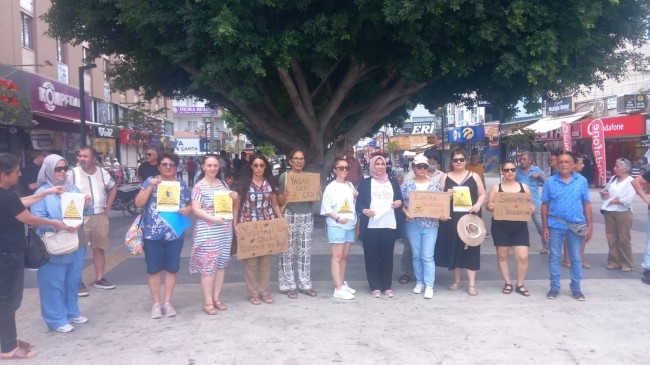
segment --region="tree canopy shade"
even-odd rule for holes
[[[540,99],[552,94],[565,94],[583,85],[599,85],[603,79],[621,76],[640,56],[624,49],[641,44],[645,37],[650,5],[648,1],[622,0],[524,0],[506,1],[484,0],[249,0],[53,0],[51,9],[44,17],[50,26],[50,35],[76,43],[89,41],[91,54],[119,54],[119,63],[112,68],[116,87],[142,89],[149,97],[158,94],[173,97],[195,96],[220,105],[244,118],[249,128],[285,152],[295,148],[305,151],[309,159],[318,164],[328,161],[345,145],[353,144],[379,124],[404,120],[406,109],[420,102],[432,110],[444,103],[459,101],[470,92],[478,93],[481,98],[508,109],[518,100],[525,100],[528,107],[537,107]]]

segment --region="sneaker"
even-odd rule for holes
[[[348,286],[347,282],[345,280],[343,283],[342,289],[343,289],[349,293],[351,294],[355,294],[356,292],[356,290]]]
[[[333,296],[334,297],[336,298],[350,300],[355,298],[355,296],[346,290],[345,289],[344,287],[341,287],[340,291],[335,289]]]
[[[414,294],[421,294],[424,288],[424,284],[422,283],[417,283],[414,288],[413,291]]]
[[[559,293],[559,291],[558,289],[554,289],[552,288],[547,294],[547,299],[554,300],[558,297]]]
[[[584,295],[580,290],[575,290],[577,291],[573,291],[572,294],[573,298],[579,301],[585,301],[586,299]]]
[[[650,285],[650,270],[645,270],[642,276],[642,282],[646,284]]]
[[[427,299],[432,299],[433,297],[433,287],[431,286],[426,286],[425,292],[424,294],[424,298]]]
[[[548,247],[544,247],[538,252],[541,254],[549,254],[550,252]]]
[[[374,298],[381,298],[381,291],[379,290],[374,290],[371,292],[371,296]]]
[[[75,329],[74,328],[74,327],[68,323],[63,326],[57,328],[56,331],[62,333],[68,333]]]
[[[169,301],[167,304],[166,302],[163,306],[164,313],[166,317],[173,317],[177,315],[176,311],[172,304]]]
[[[394,296],[393,290],[389,289],[383,292],[384,295],[389,298],[393,298]]]
[[[78,297],[88,297],[89,295],[89,293],[85,285],[86,284],[81,283],[78,293]]]
[[[95,288],[107,290],[114,289],[116,288],[116,286],[107,281],[106,278],[102,278],[102,279],[95,281],[93,285]]]
[[[70,318],[69,317],[69,321],[76,324],[83,324],[88,322],[89,320],[87,317],[83,316],[79,315],[81,316]]]
[[[160,303],[156,303],[152,305],[152,306],[150,315],[152,319],[158,319],[162,318],[162,308]]]

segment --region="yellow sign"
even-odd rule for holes
[[[472,205],[471,197],[469,187],[463,186],[457,186],[453,188],[453,212],[465,212],[469,211]]]
[[[231,191],[214,191],[214,203],[215,217],[220,217],[226,219],[233,220],[233,201],[230,195]]]
[[[63,218],[66,219],[73,220],[77,220],[81,221],[82,217],[74,202],[75,201],[70,201],[67,207],[64,212]]]
[[[467,140],[471,140],[474,136],[474,132],[472,128],[466,127],[468,128],[463,129],[462,134],[463,138]]]
[[[180,182],[176,181],[162,181],[157,187],[157,210],[160,212],[176,212],[180,207]]]

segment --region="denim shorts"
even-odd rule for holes
[[[330,244],[342,244],[346,242],[352,243],[355,242],[356,227],[348,230],[337,226],[333,226],[327,225],[327,234],[328,240]]]
[[[170,241],[164,240],[150,240],[144,239],[144,247],[145,259],[148,274],[155,274],[163,270],[172,273],[178,272],[180,267],[180,257],[183,246],[184,238]]]

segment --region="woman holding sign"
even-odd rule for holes
[[[346,181],[349,170],[348,162],[344,158],[337,157],[334,162],[334,172],[336,176],[335,180],[328,184],[323,195],[321,206],[321,215],[326,215],[327,235],[332,252],[331,265],[331,272],[335,287],[333,297],[343,299],[354,299],[355,290],[349,287],[345,279],[346,260],[351,246],[355,239],[357,217],[354,210],[354,204],[358,193],[354,188],[351,182]]]
[[[468,204],[461,209],[452,203],[452,219],[441,224],[435,250],[436,264],[442,266],[448,267],[449,270],[454,270],[454,282],[447,286],[449,291],[457,291],[461,285],[461,270],[466,268],[468,280],[468,287],[467,292],[469,296],[476,296],[478,292],[476,286],[476,271],[480,269],[480,246],[468,246],[461,239],[458,233],[457,228],[460,218],[467,214],[480,214],[481,208],[485,201],[485,189],[482,179],[477,175],[466,169],[467,161],[467,152],[459,147],[452,151],[451,170],[447,173],[441,176],[440,183],[444,188],[448,192],[453,196],[455,190],[460,191],[464,189],[469,192],[469,196],[465,196]]]
[[[494,242],[497,252],[498,266],[505,282],[505,286],[502,290],[502,294],[510,294],[513,290],[510,279],[508,258],[510,248],[512,248],[516,260],[517,274],[517,278],[515,290],[518,294],[528,297],[530,293],[524,286],[524,282],[528,268],[529,233],[526,221],[495,220],[493,217],[491,226],[491,230]],[[486,207],[488,211],[494,212],[497,207],[498,202],[496,198],[497,193],[530,193],[529,186],[516,182],[516,171],[517,167],[514,162],[506,161],[501,165],[504,181],[498,185],[493,186],[490,191],[487,205]],[[531,213],[536,209],[531,199]]]
[[[203,158],[202,173],[199,177],[199,181],[194,187],[192,193],[192,209],[197,218],[193,234],[193,245],[190,259],[189,270],[191,274],[201,274],[201,286],[204,297],[203,311],[209,315],[216,315],[218,310],[226,310],[228,306],[221,301],[220,296],[225,274],[225,270],[230,260],[230,253],[232,241],[232,201],[237,197],[237,193],[230,191],[230,187],[217,177],[220,169],[219,159],[216,155],[208,154]]]
[[[153,303],[150,315],[152,319],[161,319],[163,314],[168,317],[176,316],[176,311],[171,302],[176,282],[176,275],[180,266],[180,256],[183,246],[185,229],[190,225],[188,217],[192,211],[190,200],[191,193],[185,181],[176,179],[176,167],[179,162],[179,156],[167,153],[158,155],[158,165],[159,175],[148,177],[143,183],[141,190],[136,197],[135,204],[138,208],[144,208],[143,243],[148,276],[148,284]],[[162,277],[162,272],[165,272],[165,283],[163,304],[160,303],[160,292]]]
[[[41,314],[49,329],[64,333],[72,331],[74,327],[69,323],[80,324],[86,323],[89,319],[81,315],[77,302],[78,298],[79,283],[81,278],[83,260],[86,250],[86,246],[81,239],[78,249],[70,253],[58,255],[51,255],[49,262],[39,268],[37,274],[39,287]],[[67,181],[68,164],[61,156],[53,154],[46,157],[39,172],[37,183],[40,187],[36,193],[60,186],[64,188],[64,193],[80,193],[79,189]],[[32,206],[31,211],[35,216],[57,220],[64,219],[61,195],[49,195],[39,202]],[[43,226],[38,228],[37,233],[42,236],[46,232],[56,232],[62,229],[51,226]],[[91,198],[88,194],[85,198],[84,207],[74,208],[79,214],[90,205]],[[84,229],[80,227],[83,220],[82,215],[78,225],[73,227],[67,226],[66,231],[73,232]]]
[[[250,162],[242,168],[240,179],[237,186],[238,195],[234,202],[233,214],[234,218],[233,222],[234,230],[238,240],[240,239],[238,225],[239,223],[274,219],[282,217],[282,213],[278,204],[277,189],[272,173],[272,166],[264,156],[258,153],[252,156]],[[272,259],[272,254],[244,259],[244,274],[250,303],[254,305],[261,304],[260,299],[270,305],[274,301],[269,293],[270,274]]]
[[[304,153],[299,150],[293,150],[288,156],[291,168],[290,172],[284,172],[279,177],[279,188],[278,203],[282,206],[286,205],[285,215],[289,225],[289,239],[287,252],[280,254],[278,266],[279,287],[281,292],[285,292],[290,299],[297,299],[294,265],[294,260],[298,270],[298,279],[300,283],[300,292],[313,298],[318,294],[313,290],[310,273],[312,236],[314,224],[311,203],[310,201],[290,202],[291,188],[287,187],[288,183],[287,179],[294,180],[304,173],[305,161]],[[293,255],[297,253],[297,261]],[[316,200],[320,200],[319,195]]]
[[[372,297],[380,298],[382,293],[390,299],[394,296],[392,289],[393,259],[394,245],[403,224],[404,218],[401,208],[403,202],[400,189],[396,181],[390,180],[386,172],[386,160],[381,156],[374,156],[369,163],[371,177],[362,180],[358,188],[358,197],[356,203],[356,210],[361,216],[360,231],[359,238],[363,243],[366,271]]]
[[[420,154],[415,156],[413,164],[414,178],[406,180],[402,185],[401,192],[404,199],[404,204],[403,211],[406,217],[406,221],[405,225],[407,237],[412,249],[412,255],[413,267],[416,280],[416,284],[413,290],[414,294],[421,294],[424,289],[424,299],[429,299],[433,298],[433,290],[435,278],[435,268],[434,253],[438,232],[439,220],[434,218],[413,218],[409,212],[408,207],[410,199],[409,194],[416,191],[431,192],[442,192],[442,188],[436,179],[431,179],[427,176],[428,170],[428,160],[424,155]],[[443,219],[447,219],[447,217],[437,217]]]

